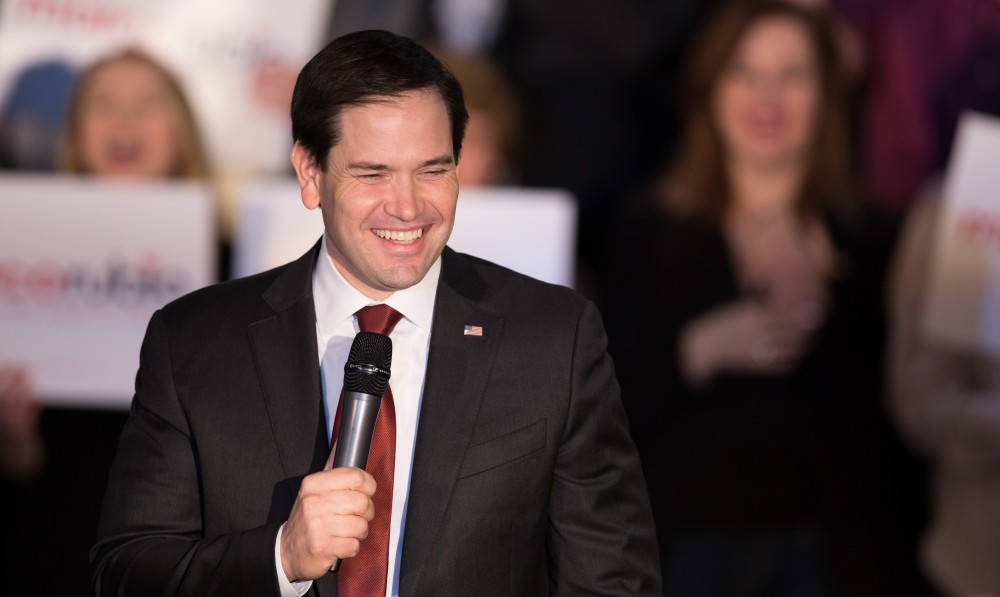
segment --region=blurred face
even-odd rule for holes
[[[293,150],[292,160],[298,175],[304,204],[311,209],[321,207],[329,253],[335,265],[348,282],[369,297],[378,300],[419,282],[442,251],[453,227],[459,186],[452,143],[450,123],[445,105],[437,93],[420,90],[373,104],[345,108],[341,114],[341,141],[330,150],[326,173],[316,166],[304,148],[297,144]]]
[[[714,102],[715,121],[728,159],[754,166],[799,166],[808,154],[816,126],[821,92],[815,54],[805,29],[789,18],[769,17],[752,24],[737,45],[730,61],[716,87]]]
[[[178,134],[180,127],[180,113],[173,100],[167,84],[156,70],[140,61],[125,59],[112,62],[100,69],[93,77],[83,96],[78,150],[85,168],[94,175],[105,177],[154,178],[168,177],[174,173],[180,152]]]
[[[491,184],[496,182],[501,172],[503,161],[500,154],[498,136],[495,129],[495,124],[488,113],[474,109],[469,112],[469,120],[463,141],[462,148],[461,164],[458,170],[459,180],[462,186],[482,186]]]

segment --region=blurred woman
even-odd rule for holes
[[[178,80],[154,59],[137,50],[128,49],[104,58],[87,68],[79,79],[70,107],[60,159],[61,171],[109,178],[168,179],[204,179],[208,177],[208,166],[193,112]]]
[[[60,150],[59,167],[62,172],[106,179],[127,179],[153,181],[176,180],[202,181],[212,186],[216,212],[218,237],[217,274],[220,280],[229,278],[231,218],[227,218],[221,189],[213,178],[195,115],[178,78],[153,57],[139,50],[129,48],[109,55],[91,64],[80,76],[70,103]]]
[[[633,434],[642,455],[659,534],[666,595],[829,595],[858,574],[867,590],[901,595],[879,581],[879,569],[887,566],[877,555],[878,500],[885,496],[878,479],[892,439],[879,402],[882,333],[881,285],[892,240],[892,223],[871,214],[857,197],[849,167],[843,74],[829,21],[818,11],[784,2],[738,2],[721,10],[693,49],[686,91],[686,129],[676,160],[650,198],[627,215],[612,240],[604,278],[605,315]]]
[[[469,116],[469,121],[463,141],[458,177],[462,187],[509,185],[518,183],[517,166],[520,150],[521,127],[520,106],[513,88],[495,63],[483,55],[454,53],[442,50],[435,50],[437,57],[444,62],[461,84]]]

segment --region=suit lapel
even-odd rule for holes
[[[446,248],[437,296],[412,472],[400,573],[400,594],[414,594],[425,557],[432,550],[468,445],[499,344],[503,325],[502,317],[481,303],[486,283],[466,259]],[[482,336],[464,335],[465,325],[482,326]]]
[[[318,244],[314,249],[285,268],[262,296],[275,312],[273,316],[252,323],[246,329],[272,429],[284,472],[283,488],[276,488],[271,515],[275,522],[286,518],[297,493],[300,480],[306,473],[321,469],[326,456],[327,443],[316,342],[315,324],[316,318],[311,285],[313,265],[318,251]]]
[[[329,451],[316,340],[316,316],[312,290],[312,274],[320,249],[319,242],[308,253],[286,267],[262,296],[275,315],[249,324],[247,332],[273,433],[285,476],[275,491],[269,518],[272,523],[286,521],[296,497],[302,479],[305,475],[322,469]],[[336,575],[328,574],[314,582],[310,594],[324,597],[337,595]]]

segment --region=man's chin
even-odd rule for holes
[[[397,275],[386,277],[380,280],[380,287],[389,292],[393,292],[406,289],[416,285],[420,283],[426,275],[426,270],[422,271],[412,272],[405,275]]]
[[[370,285],[374,288],[383,292],[393,292],[406,289],[418,284],[423,280],[430,268],[430,263],[426,266],[420,265],[394,266],[396,267],[386,268],[376,273],[372,280]]]

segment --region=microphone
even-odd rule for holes
[[[332,468],[347,466],[366,469],[376,420],[382,397],[389,382],[392,351],[392,341],[387,335],[363,331],[357,334],[353,342],[345,365],[343,403],[341,410],[341,423]],[[338,572],[342,560],[338,559],[329,570],[334,573]]]
[[[364,469],[367,464],[374,428],[382,397],[389,382],[392,353],[392,341],[387,335],[362,331],[355,338],[345,365],[343,402],[338,440],[332,467],[348,466]]]

